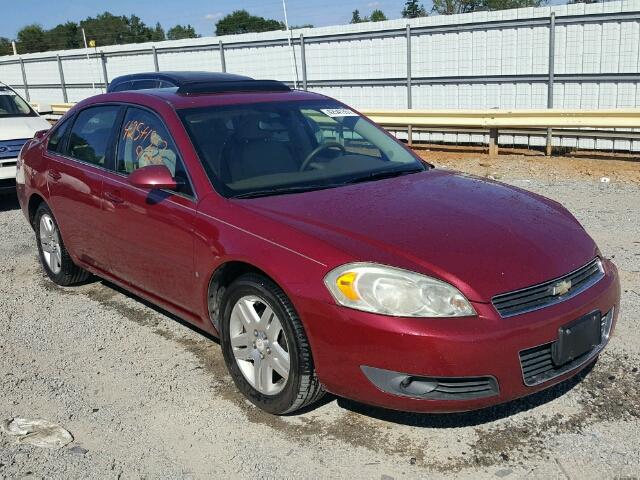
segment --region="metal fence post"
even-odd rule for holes
[[[26,72],[24,64],[24,60],[21,56],[19,60],[20,63],[23,82],[23,84],[25,92],[25,96],[27,101],[30,101],[30,96],[27,79]]]
[[[412,108],[412,65],[411,42],[411,28],[408,23],[406,26],[406,57],[407,63],[406,67],[407,75],[407,81],[406,85],[407,91],[407,108],[410,109]],[[407,140],[410,147],[413,143],[413,136],[412,125],[408,125],[408,138]]]
[[[155,72],[159,72],[159,66],[157,50],[155,46],[152,46],[152,51],[154,66]]]
[[[224,47],[222,41],[219,41],[219,52],[220,56],[221,68],[222,72],[226,72],[226,64]]]
[[[63,67],[61,57],[58,55],[56,55],[57,63],[58,65],[59,75],[61,87],[63,97],[63,101],[64,103],[68,103],[68,97],[64,75]]]
[[[552,109],[553,105],[554,77],[554,73],[555,67],[554,63],[555,59],[555,12],[552,12],[550,17],[549,32],[549,52],[548,81],[547,104],[547,108]],[[546,149],[546,155],[549,156],[552,154],[552,128],[547,128]]]
[[[308,89],[307,80],[307,73],[306,56],[306,52],[304,38],[303,34],[301,32],[300,37],[301,58],[302,78],[303,84],[303,88],[305,91]]]
[[[101,61],[102,67],[103,79],[104,77],[105,90],[108,89],[109,83],[107,71],[107,61],[104,52],[100,52]]]

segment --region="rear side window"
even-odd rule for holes
[[[152,89],[157,88],[158,82],[157,80],[147,79],[143,80],[138,80],[133,82],[133,90]]]
[[[112,85],[109,89],[110,92],[119,92],[129,90],[133,89],[132,88],[133,82],[129,81],[126,81],[113,86]]]
[[[68,119],[63,122],[57,126],[50,136],[47,146],[47,150],[53,153],[64,154],[64,140],[67,133],[72,123],[72,119]]]
[[[116,106],[99,106],[85,109],[78,114],[71,130],[67,150],[69,156],[84,162],[105,167],[106,155],[114,125],[116,121],[120,107]]]
[[[165,165],[179,184],[178,192],[192,196],[193,192],[190,186],[187,173],[174,142],[161,120],[154,114],[146,110],[130,107],[127,111],[119,135],[116,166],[117,171],[122,174],[128,174],[139,168],[151,165]]]

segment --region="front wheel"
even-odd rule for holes
[[[225,292],[222,309],[221,328],[221,342],[226,365],[238,389],[254,404],[265,411],[275,414],[286,414],[302,408],[318,400],[324,393],[315,373],[310,347],[303,327],[290,301],[281,289],[266,277],[255,274],[246,274],[234,281]]]

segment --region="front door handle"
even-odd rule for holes
[[[119,196],[118,195],[111,192],[105,192],[104,195],[105,199],[109,201],[114,204],[120,204],[124,203],[124,200]]]
[[[58,171],[49,169],[51,170],[48,171],[48,176],[52,179],[57,181],[61,179],[62,176]]]

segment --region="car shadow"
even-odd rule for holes
[[[15,210],[19,209],[20,207],[18,200],[14,192],[9,194],[0,194],[0,212]]]
[[[597,358],[575,376],[547,389],[517,400],[475,411],[451,413],[417,413],[398,411],[372,406],[330,394],[326,394],[321,400],[294,412],[292,416],[309,413],[336,400],[337,406],[345,410],[379,420],[409,426],[423,428],[449,428],[472,427],[488,423],[508,417],[518,413],[527,411],[553,401],[566,394],[582,381],[591,371],[596,363]],[[104,286],[138,302],[156,312],[173,320],[192,331],[219,345],[221,341],[216,337],[179,317],[121,287],[106,280],[92,277],[86,283],[98,282]]]
[[[527,411],[553,401],[569,392],[585,378],[593,368],[597,360],[594,360],[577,375],[554,386],[528,396],[502,404],[474,411],[453,413],[413,413],[391,410],[370,406],[342,398],[337,398],[337,403],[342,408],[363,415],[380,420],[414,427],[431,428],[448,428],[473,427],[509,417],[521,412]]]
[[[194,332],[197,333],[214,342],[220,344],[219,339],[208,332],[199,328],[176,315],[145,299],[107,280],[92,275],[86,282],[87,283],[97,282],[108,288],[113,290],[153,310],[157,313],[167,317]]]

